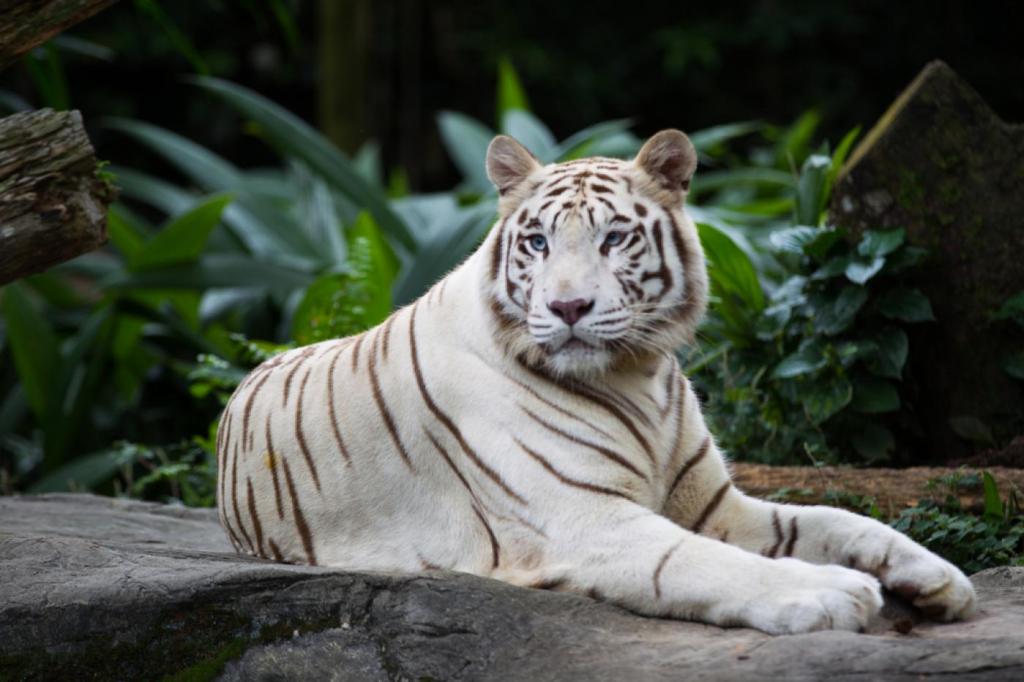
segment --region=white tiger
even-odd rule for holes
[[[289,351],[257,367],[236,391],[223,415],[218,437],[220,518],[237,551],[280,561],[326,565],[347,569],[415,572],[440,568],[493,577],[516,584],[583,593],[645,614],[753,627],[771,633],[863,628],[882,603],[879,583],[908,597],[927,614],[942,621],[967,617],[976,605],[972,585],[955,567],[881,523],[828,507],[773,504],[748,497],[736,489],[672,351],[691,338],[706,305],[706,271],[700,244],[683,204],[697,160],[687,136],[670,129],[652,137],[633,162],[596,158],[543,166],[515,140],[499,135],[489,146],[486,170],[501,194],[498,224],[475,253],[422,297],[367,333]]]

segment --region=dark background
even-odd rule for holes
[[[1016,3],[867,0],[846,3],[805,0],[754,0],[742,2],[486,2],[225,0],[164,2],[124,0],[68,33],[112,50],[105,60],[58,49],[73,106],[82,110],[102,156],[123,163],[148,163],[120,138],[98,127],[107,114],[136,117],[180,132],[244,165],[273,159],[245,135],[234,116],[182,81],[184,75],[203,71],[245,84],[322,128],[348,152],[370,137],[380,141],[387,167],[404,166],[415,191],[450,187],[457,176],[441,149],[433,116],[441,109],[459,110],[494,126],[496,62],[506,56],[520,73],[533,110],[560,138],[597,121],[630,116],[641,136],[669,126],[687,130],[752,118],[785,125],[812,107],[822,114],[820,136],[834,141],[854,125],[870,126],[928,60],[942,58],[977,88],[1007,121],[1024,121],[1024,58]],[[34,107],[43,104],[24,63],[0,73],[0,85]]]

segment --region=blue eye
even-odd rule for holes
[[[540,252],[546,250],[547,246],[547,239],[542,235],[536,234],[529,237],[528,240],[531,247],[536,251]]]
[[[623,242],[625,238],[625,233],[620,231],[611,231],[605,236],[604,245],[611,247],[617,246]]]

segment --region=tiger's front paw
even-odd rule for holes
[[[844,549],[848,557],[848,565],[877,575],[886,588],[909,600],[931,620],[948,621],[968,618],[976,612],[976,595],[972,584],[957,567],[901,535],[885,540],[865,534],[853,540]]]
[[[862,631],[883,604],[879,583],[874,577],[861,572],[833,565],[819,566],[788,558],[776,560],[776,576],[764,584],[765,591],[750,603],[745,610],[743,623],[772,634],[794,634],[828,629],[854,631]]]

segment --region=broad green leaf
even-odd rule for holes
[[[53,492],[66,492],[70,490],[89,490],[111,478],[120,467],[116,454],[117,450],[105,450],[74,458],[74,460],[54,471],[30,487],[29,492],[35,494]]]
[[[133,223],[126,212],[121,212],[121,204],[115,203],[108,208],[107,227],[111,242],[121,253],[125,260],[129,262],[138,257],[144,246],[148,236]]]
[[[890,430],[880,425],[869,422],[865,422],[859,425],[852,433],[852,442],[856,451],[868,462],[878,462],[888,460],[895,447],[895,440]]]
[[[200,291],[210,288],[255,287],[286,292],[307,286],[314,279],[309,272],[298,270],[248,256],[228,254],[207,254],[195,263],[171,266],[142,272],[114,272],[102,281],[102,286],[120,290],[147,289],[183,289]]]
[[[487,148],[495,133],[476,120],[455,112],[443,111],[437,115],[438,124],[444,146],[452,160],[472,189],[482,194],[490,193],[492,187],[485,168]]]
[[[381,161],[380,145],[375,140],[368,140],[358,149],[352,160],[353,167],[360,176],[369,183],[377,185],[381,184],[383,180],[383,175]]]
[[[198,77],[191,82],[213,93],[258,125],[261,136],[281,152],[300,159],[321,175],[338,191],[372,213],[378,224],[387,236],[412,253],[416,248],[416,243],[407,227],[390,207],[387,197],[382,190],[365,181],[349,160],[318,132],[289,111],[243,87],[223,80],[207,77]]]
[[[109,169],[116,175],[117,183],[121,190],[122,197],[134,199],[149,205],[169,215],[175,215],[186,210],[200,198],[197,193],[184,190],[168,182],[138,171],[118,166],[113,166]]]
[[[1004,515],[1004,509],[1002,500],[995,480],[989,471],[984,471],[982,475],[983,481],[984,516],[992,518],[1002,518]]]
[[[854,395],[852,403],[852,408],[862,413],[876,414],[894,411],[900,408],[900,400],[896,387],[886,380],[868,376],[859,378],[854,381]]]
[[[818,311],[818,315],[815,321],[816,327],[828,336],[838,334],[847,329],[853,322],[858,312],[867,300],[868,295],[866,290],[859,286],[846,286],[830,305]]]
[[[375,306],[370,308],[370,314],[375,323],[384,319],[392,310],[392,289],[400,268],[400,264],[387,244],[382,238],[381,232],[370,214],[363,211],[349,229],[350,251],[352,249],[353,271],[360,276],[368,279],[377,292]],[[362,241],[362,245],[356,245],[357,241]]]
[[[821,116],[819,112],[813,109],[801,115],[783,134],[777,143],[776,156],[776,164],[780,167],[790,167],[800,163],[807,157],[810,146],[810,142],[821,120]]]
[[[619,119],[599,123],[580,130],[564,140],[557,146],[555,158],[560,161],[564,161],[587,156],[591,147],[597,142],[615,135],[623,134],[633,122],[629,119]]]
[[[965,415],[959,415],[950,418],[949,423],[951,428],[956,435],[969,441],[991,445],[996,444],[990,428],[981,420],[975,416]]]
[[[715,126],[699,130],[688,135],[697,152],[709,153],[721,144],[757,131],[763,128],[763,123],[756,121],[744,121]]]
[[[210,192],[222,191],[236,188],[240,181],[241,173],[237,167],[198,144],[178,134],[144,122],[120,118],[109,118],[104,120],[104,126],[127,134],[157,152],[205,191]]]
[[[901,228],[888,230],[869,230],[864,232],[857,246],[857,253],[866,258],[875,258],[887,256],[904,244],[905,236],[905,231]]]
[[[849,381],[841,376],[830,379],[820,379],[803,388],[801,392],[805,413],[813,423],[820,424],[841,410],[849,404],[852,398],[853,390]]]
[[[24,291],[22,284],[16,282],[6,285],[0,292],[0,304],[6,324],[7,340],[12,352],[15,368],[30,406],[39,420],[44,419],[54,401],[59,401],[59,396],[52,395],[54,376],[60,363],[60,355],[57,340],[48,320],[39,312]]]
[[[692,182],[690,192],[691,196],[698,196],[707,192],[730,188],[740,185],[752,185],[756,187],[763,187],[767,190],[794,187],[794,181],[790,174],[773,169],[752,167],[742,167],[731,170],[704,172],[695,175]]]
[[[931,321],[935,319],[929,300],[919,289],[894,289],[885,293],[878,301],[878,310],[883,316],[893,319],[909,322]]]
[[[1003,303],[997,312],[992,315],[993,319],[998,320],[1013,320],[1024,328],[1024,290],[1016,294]]]
[[[907,359],[909,343],[905,332],[897,328],[887,327],[876,334],[873,338],[877,346],[877,353],[870,357],[867,362],[867,366],[870,371],[878,376],[899,379],[902,375],[902,371]]]
[[[885,257],[868,258],[858,257],[850,261],[847,265],[844,272],[845,276],[852,282],[856,284],[863,285],[881,271],[885,263]]]
[[[917,266],[927,258],[928,251],[922,248],[913,246],[904,246],[888,256],[886,271],[889,274],[897,274]]]
[[[1003,364],[1004,371],[1011,376],[1017,379],[1024,380],[1024,351],[1014,353],[1007,357]]]
[[[847,255],[842,255],[831,258],[827,261],[811,275],[811,279],[816,280],[829,279],[836,276],[844,274],[852,259]]]
[[[497,114],[497,121],[502,122],[509,111],[516,109],[526,111],[530,110],[526,94],[521,84],[519,77],[510,61],[503,56],[498,63]]]
[[[783,359],[773,370],[772,376],[778,379],[785,379],[815,372],[827,364],[827,358],[824,352],[824,344],[817,338],[801,345],[799,350]]]
[[[557,141],[546,125],[529,112],[517,109],[513,109],[505,113],[502,123],[502,129],[504,133],[513,137],[528,149],[544,164],[555,161],[557,157]]]
[[[825,201],[829,198],[836,179],[855,141],[860,134],[861,128],[857,126],[846,134],[842,139],[836,149],[831,158],[831,165],[826,178],[825,189]]]
[[[209,197],[190,210],[173,219],[136,253],[135,257],[128,260],[133,270],[143,271],[195,262],[202,254],[208,238],[220,221],[221,215],[225,208],[234,198],[230,195],[219,194]]]
[[[808,157],[802,166],[800,176],[797,183],[796,196],[795,216],[797,224],[815,226],[819,225],[824,207],[826,178],[831,165],[831,159],[827,156],[815,154]]]
[[[698,223],[697,226],[701,242],[709,262],[709,277],[724,291],[738,296],[753,314],[759,313],[765,306],[764,294],[751,260],[744,251],[740,248],[721,230],[707,223]]]
[[[817,227],[803,226],[797,226],[773,231],[769,238],[770,243],[779,251],[793,254],[802,255],[807,244],[811,243],[823,230]]]

